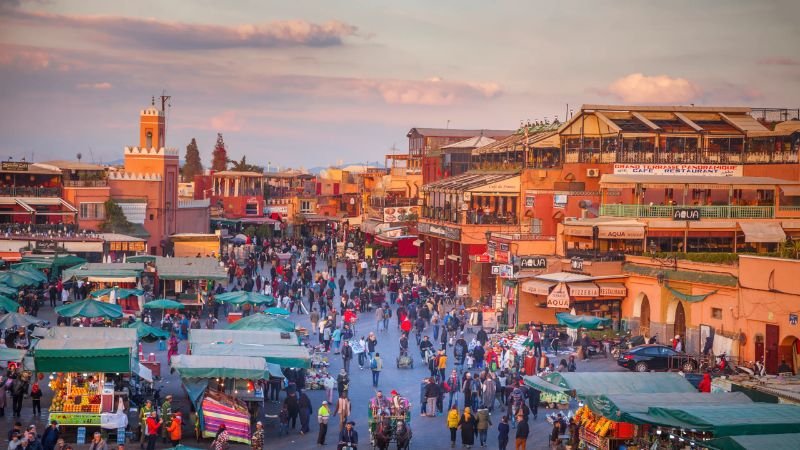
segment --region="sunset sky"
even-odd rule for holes
[[[206,166],[218,131],[223,133],[232,159],[246,153],[249,162],[305,168],[344,162],[381,161],[394,144],[401,151],[407,151],[406,131],[415,126],[465,128],[516,129],[521,119],[564,118],[567,106],[576,110],[583,103],[690,104],[738,106],[800,107],[800,4],[797,0],[765,1],[724,0],[628,1],[615,0],[539,1],[408,0],[396,2],[376,0],[210,1],[0,0],[0,158],[71,159],[80,151],[86,161],[109,161],[121,158],[123,146],[136,144],[138,112],[163,90],[173,97],[168,116],[167,145],[184,150],[191,137],[197,137]]]

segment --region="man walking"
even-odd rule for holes
[[[343,361],[343,365],[346,372],[349,372],[350,363],[353,358],[353,352],[352,348],[349,344],[349,340],[344,340],[343,345],[341,350],[341,354]]]
[[[379,376],[382,369],[382,360],[379,353],[376,353],[370,363],[370,367],[372,372],[373,387],[378,387]]]
[[[319,432],[317,441],[318,445],[325,445],[325,438],[327,433],[328,423],[330,415],[330,412],[328,408],[328,401],[323,401],[318,411]]]
[[[338,398],[336,409],[333,414],[335,416],[339,415],[339,420],[340,424],[339,431],[341,432],[344,428],[348,418],[351,412],[351,406],[350,401],[347,396],[347,392],[343,392],[345,393]]]

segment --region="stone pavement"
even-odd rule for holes
[[[393,388],[412,402],[412,414],[411,426],[413,437],[411,447],[415,449],[440,449],[449,448],[449,432],[446,426],[445,415],[433,418],[419,416],[420,383],[423,378],[430,375],[427,367],[421,363],[418,352],[412,352],[415,362],[413,369],[396,369],[396,361],[399,351],[399,331],[394,313],[388,331],[376,331],[378,341],[377,349],[384,361],[384,369],[381,374],[378,387],[387,395]],[[301,450],[319,448],[316,443],[317,437],[316,411],[324,398],[324,390],[308,390],[308,394],[312,402],[313,412],[310,434],[300,435],[299,426],[287,436],[278,437],[277,419],[261,417],[265,427],[265,448]],[[374,395],[371,373],[368,367],[360,370],[354,357],[350,369],[351,380],[350,395],[352,406],[351,420],[355,420],[361,449],[370,447],[367,427],[368,400]],[[156,343],[144,344],[144,354],[154,353],[162,365],[162,379],[154,384],[162,389],[162,398],[168,394],[174,394],[173,407],[179,408],[187,418],[189,410],[188,401],[177,374],[170,374],[166,361],[166,351],[158,351]],[[538,420],[530,422],[531,430],[527,448],[532,450],[548,448],[548,438],[551,427],[545,420],[545,414],[553,411],[540,408]],[[42,383],[45,396],[42,400],[43,412],[42,417],[33,417],[30,400],[26,398],[21,420],[24,425],[37,424],[37,429],[43,430],[46,425],[47,411],[52,394],[46,383],[47,377]],[[612,358],[578,362],[578,371],[621,371]],[[374,314],[370,312],[360,315],[355,334],[359,337],[377,329]],[[335,448],[338,441],[338,419],[332,418],[324,448]],[[503,414],[496,409],[491,418],[493,423],[489,433],[488,448],[497,448],[496,426]],[[6,416],[0,419],[0,437],[14,424],[8,407]],[[336,376],[342,366],[342,358],[331,353],[329,357],[331,363],[330,372]],[[210,443],[210,438],[197,443],[193,437],[183,439],[184,445],[202,448],[207,448]],[[307,315],[292,314],[290,318],[300,325],[311,328]],[[40,312],[40,317],[56,323],[51,307],[45,305]],[[276,415],[280,404],[267,402],[265,414]],[[448,350],[448,374],[452,366],[452,351],[450,346]],[[186,353],[186,341],[180,343],[180,353]],[[318,336],[311,335],[311,342],[318,343]],[[184,436],[192,434],[185,425]],[[472,338],[471,333],[466,333],[467,342]],[[159,448],[170,447],[159,442]],[[414,340],[412,335],[410,346],[414,348]],[[513,447],[513,428],[510,447]],[[230,447],[245,448],[241,444]],[[461,446],[459,433],[457,447]],[[219,328],[227,326],[221,322]],[[433,330],[425,330],[432,335]],[[348,291],[352,285],[348,282]]]

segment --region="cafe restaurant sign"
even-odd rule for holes
[[[570,302],[570,296],[567,287],[565,283],[559,283],[550,293],[547,298],[547,308],[562,308],[566,309],[569,308]]]
[[[419,233],[427,234],[444,238],[456,241],[460,241],[461,235],[461,230],[457,228],[427,223],[418,223],[417,228]]]
[[[721,165],[699,164],[614,164],[614,174],[619,175],[697,175],[720,176],[742,176],[742,166],[738,165]]]

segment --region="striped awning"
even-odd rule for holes
[[[530,280],[522,283],[521,288],[522,292],[524,292],[536,295],[548,295],[551,288],[557,284],[556,282],[541,280]]]

